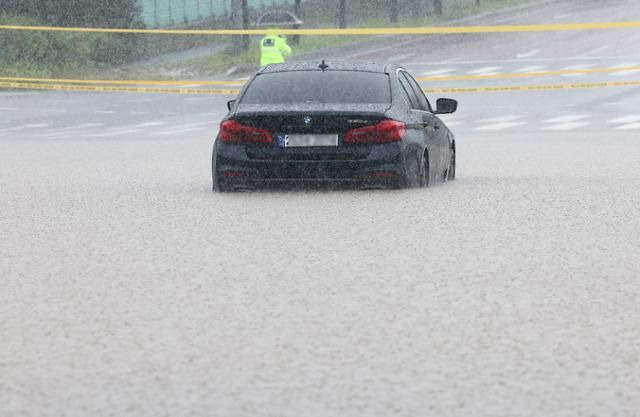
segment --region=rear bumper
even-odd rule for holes
[[[213,166],[214,187],[225,190],[271,188],[394,188],[404,186],[407,178],[401,144],[396,143],[370,146],[366,153],[355,153],[348,150],[335,149],[331,154],[321,149],[299,150],[288,153],[284,151],[265,152],[257,156],[255,152],[247,152],[244,146],[223,144],[218,141],[214,149]]]
[[[395,189],[403,187],[404,182],[397,180],[324,180],[320,179],[308,180],[241,180],[237,179],[232,181],[226,180],[220,180],[217,184],[216,189],[222,191],[268,190],[332,190],[373,189]]]

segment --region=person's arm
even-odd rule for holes
[[[281,38],[278,39],[278,44],[277,46],[280,51],[285,57],[290,55],[292,52],[291,48],[290,48],[285,39]]]

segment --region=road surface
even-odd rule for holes
[[[419,416],[637,416],[640,409],[640,192],[640,91],[636,86],[598,89],[453,95],[460,100],[460,112],[447,119],[458,140],[458,180],[442,186],[403,191],[212,194],[209,153],[228,97],[42,92],[0,92],[0,416]],[[504,73],[640,65],[639,30],[488,35],[447,38],[397,38],[397,48],[350,51],[353,59],[400,61],[418,76]],[[640,20],[640,9],[633,0],[563,2],[486,18],[488,24]],[[438,82],[425,87],[482,85],[547,84],[640,79],[640,72],[613,72],[514,80]]]

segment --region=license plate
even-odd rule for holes
[[[288,135],[284,134],[278,136],[279,145],[282,147],[338,147],[338,134],[292,134]]]

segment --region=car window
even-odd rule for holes
[[[391,94],[388,74],[357,71],[289,71],[291,72],[268,73],[260,75],[251,83],[241,100],[241,104],[298,104],[311,103],[334,104],[391,104]]]
[[[409,106],[412,106],[412,102],[408,92],[408,85],[404,86],[402,82],[400,82],[400,87],[399,89],[400,93]]]
[[[427,111],[431,111],[430,103],[428,101],[422,89],[412,76],[406,72],[402,72],[402,75],[410,85],[413,92],[417,99],[418,103],[418,109]]]
[[[401,71],[398,78],[403,91],[408,98],[411,109],[420,109],[419,101],[409,83],[407,79],[404,77]]]

